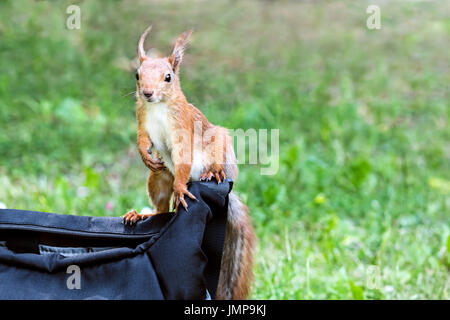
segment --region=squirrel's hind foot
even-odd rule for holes
[[[125,214],[123,217],[123,224],[132,226],[133,225],[137,223],[138,221],[147,219],[148,218],[152,216],[156,215],[156,213],[151,213],[139,214],[133,209]]]

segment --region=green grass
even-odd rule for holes
[[[127,69],[135,55],[138,36],[151,21],[154,27],[148,43],[167,54],[176,35],[189,28],[195,28],[194,38],[182,68],[182,86],[188,99],[202,110],[212,122],[231,128],[280,128],[280,168],[275,176],[261,176],[259,166],[242,165],[236,188],[249,205],[258,240],[253,299],[449,299],[450,237],[450,179],[449,80],[450,23],[445,13],[450,11],[449,2],[380,2],[382,30],[367,30],[366,2],[217,1],[186,3],[172,1],[1,1],[0,6],[0,201],[13,208],[77,214],[119,216],[131,208],[140,209],[148,204],[145,188],[146,170],[137,153],[134,97],[125,95],[134,90],[134,74]],[[74,2],[81,6],[82,24],[80,31],[65,28],[66,6]]]

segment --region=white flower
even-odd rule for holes
[[[82,199],[87,197],[88,196],[90,192],[89,188],[82,186],[81,186],[77,188],[77,196]]]
[[[395,291],[394,287],[389,285],[386,285],[384,288],[385,292],[390,293]]]
[[[7,209],[7,207],[5,203],[1,202],[0,203],[0,209]]]

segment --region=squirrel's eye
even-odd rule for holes
[[[171,81],[171,77],[170,74],[166,74],[164,81],[169,82]]]
[[[137,81],[138,79],[139,81],[139,74],[137,71],[135,75]]]

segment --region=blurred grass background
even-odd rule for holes
[[[450,1],[442,1],[110,1],[11,1],[0,1],[0,202],[11,208],[89,215],[121,216],[129,209],[148,206],[145,185],[147,171],[137,153],[134,96],[127,94],[135,89],[134,73],[129,70],[129,63],[135,57],[137,38],[151,21],[154,27],[147,44],[169,54],[174,38],[186,29],[195,28],[195,34],[181,70],[182,87],[189,101],[201,109],[212,122],[231,128],[280,128],[280,167],[276,176],[262,176],[258,166],[242,165],[240,177],[235,187],[249,205],[259,240],[252,299],[449,299],[450,238],[449,97]],[[81,7],[81,30],[66,29],[66,7],[74,3]],[[381,30],[368,30],[366,7],[374,3],[381,7]]]

